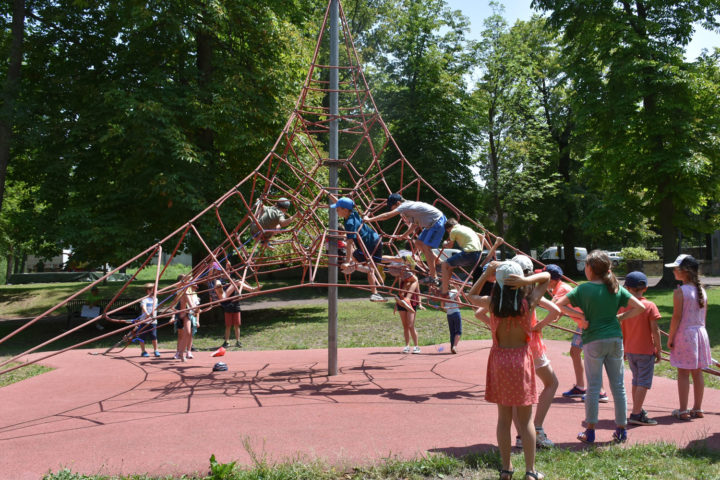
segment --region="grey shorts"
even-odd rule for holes
[[[626,356],[628,360],[629,367],[632,373],[632,385],[643,387],[649,389],[651,388],[654,374],[655,356],[650,354],[637,354],[627,353]]]

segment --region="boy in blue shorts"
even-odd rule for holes
[[[345,219],[343,224],[347,239],[346,250],[346,258],[341,267],[345,273],[351,273],[355,270],[366,272],[371,291],[370,302],[387,302],[386,298],[378,294],[374,272],[365,264],[369,261],[365,254],[366,250],[378,269],[378,273],[382,276],[383,272],[381,263],[383,259],[383,244],[379,235],[367,223],[362,221],[358,213],[355,209],[354,201],[347,197],[342,197],[329,206],[335,208],[339,217]],[[335,200],[332,195],[330,200]]]
[[[646,411],[642,408],[647,392],[652,386],[655,364],[660,362],[661,346],[659,328],[657,322],[661,317],[657,307],[654,303],[644,298],[644,294],[647,289],[648,283],[646,275],[639,271],[629,272],[625,279],[625,288],[645,306],[644,312],[621,323],[625,355],[632,373],[632,410],[627,423],[638,425],[657,425],[657,421],[648,417]],[[625,307],[617,313],[621,313],[629,308]]]
[[[430,276],[423,280],[424,283],[440,284],[437,278],[437,259],[432,249],[440,246],[445,233],[446,217],[441,211],[432,205],[422,202],[405,200],[399,193],[393,193],[387,199],[387,207],[390,211],[374,217],[365,217],[364,222],[379,222],[400,215],[411,224],[408,230],[400,238],[409,238],[418,227],[422,229],[418,237],[417,246],[423,254],[427,262]]]

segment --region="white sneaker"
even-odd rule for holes
[[[194,357],[192,353],[188,351],[186,355],[188,359],[193,359]]]
[[[456,346],[452,346],[451,348],[451,352],[454,354],[457,354],[457,348]]]
[[[387,302],[387,299],[384,297],[376,293],[373,293],[370,297],[370,299],[368,299],[372,302]]]
[[[413,354],[417,354],[421,352],[421,350],[419,346],[415,346],[412,351]]]
[[[406,346],[402,351],[402,353],[409,353],[411,348],[410,346]]]
[[[545,448],[550,448],[554,447],[554,443],[551,441],[549,439],[544,431],[536,431],[536,444],[538,447]]]

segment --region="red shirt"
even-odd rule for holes
[[[639,298],[645,307],[644,312],[621,323],[621,327],[623,335],[623,340],[625,353],[638,354],[655,354],[655,349],[651,326],[653,321],[657,321],[661,316],[656,305],[652,302],[644,298]],[[630,307],[623,307],[617,313],[621,313],[630,309]]]

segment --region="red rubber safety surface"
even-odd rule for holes
[[[185,364],[171,359],[173,352],[163,352],[162,358],[142,358],[132,346],[117,356],[90,356],[87,350],[71,351],[45,361],[56,370],[0,389],[0,479],[38,479],[46,472],[67,468],[79,473],[112,475],[145,473],[155,475],[207,473],[211,453],[221,462],[252,463],[246,444],[255,454],[271,462],[317,458],[339,465],[371,464],[387,457],[413,458],[433,451],[456,455],[495,448],[496,405],[484,402],[485,366],[491,341],[462,341],[457,355],[450,354],[448,345],[422,347],[421,355],[402,354],[400,348],[371,348],[343,349],[338,352],[339,375],[327,377],[327,350],[228,352],[224,357],[210,358],[211,352],[199,352]],[[683,423],[670,415],[678,405],[676,381],[656,376],[644,407],[659,426],[629,427],[628,443],[662,441],[684,446],[705,440],[711,448],[720,449],[720,391],[706,388],[704,400],[705,418]],[[574,377],[566,341],[547,341],[548,355],[561,383],[544,426],[549,438],[562,447],[585,448],[575,439],[584,418],[584,405],[579,399],[563,399],[560,393],[572,386]],[[609,442],[614,429],[613,402],[601,405],[596,442]],[[213,363],[221,360],[229,365],[229,371],[212,373]],[[626,387],[630,392],[630,371],[625,372]]]

